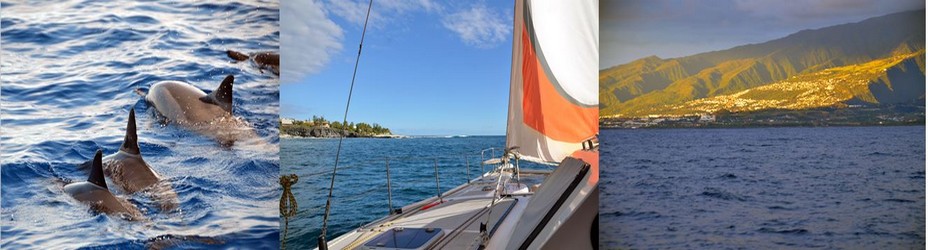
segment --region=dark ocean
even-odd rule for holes
[[[603,130],[601,134],[601,180],[600,241],[605,248],[640,249],[712,249],[735,248],[760,249],[819,249],[823,248],[880,249],[922,249],[925,243],[925,126],[902,126],[895,127],[750,128],[740,129],[671,129]]]
[[[279,101],[277,76],[261,72],[248,63],[231,63],[224,53],[227,48],[246,52],[277,51],[279,46],[278,1],[243,0],[219,3],[211,1],[162,2],[144,1],[4,1],[2,5],[2,77],[2,111],[0,115],[2,150],[2,249],[34,249],[99,247],[122,249],[140,249],[151,243],[200,248],[206,247],[277,248],[279,241],[278,201],[279,197],[278,119]],[[147,221],[132,222],[96,213],[61,191],[65,182],[86,180],[88,174],[75,166],[90,159],[98,148],[109,154],[116,152],[123,140],[128,112],[134,107],[137,113],[137,124],[142,156],[179,194],[180,208],[172,212],[162,212],[146,194],[118,194],[142,209]],[[206,91],[213,91],[227,74],[235,74],[234,113],[248,123],[267,145],[225,148],[213,140],[171,124],[165,125],[156,120],[154,111],[133,91],[138,88],[146,89],[157,81],[168,80],[184,81]]]

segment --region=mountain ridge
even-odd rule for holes
[[[863,63],[888,57],[924,50],[925,10],[921,9],[874,17],[858,22],[800,31],[781,38],[761,43],[743,45],[724,50],[705,52],[683,57],[664,59],[654,56],[645,57],[628,63],[600,70],[600,100],[601,116],[636,116],[647,115],[643,110],[656,106],[677,104],[698,99],[733,93],[783,80],[796,75],[820,71],[831,68]]]
[[[732,94],[694,100],[677,105],[658,106],[647,111],[651,114],[661,116],[677,116],[737,112],[747,112],[772,109],[799,110],[836,106],[843,107],[850,105],[893,104],[911,102],[919,100],[924,101],[925,95],[925,50],[913,53],[886,58],[864,63],[832,68],[820,71],[793,76],[788,79],[766,85],[751,88]]]

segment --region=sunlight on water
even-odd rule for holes
[[[216,244],[232,244],[248,248],[277,248],[279,236],[278,209],[279,189],[276,179],[279,167],[277,115],[279,109],[278,78],[268,73],[262,74],[250,63],[233,63],[224,55],[227,48],[245,52],[278,51],[279,41],[277,1],[244,0],[220,4],[209,1],[192,1],[188,3],[126,2],[120,3],[72,0],[36,2],[2,1],[2,42],[2,125],[2,248],[103,246],[119,248],[140,248],[150,243],[204,247]],[[87,174],[75,166],[90,159],[98,148],[109,154],[116,152],[124,136],[128,109],[135,107],[140,145],[143,158],[179,194],[179,210],[163,213],[149,196],[137,193],[129,195],[110,189],[140,208],[147,219],[139,223],[95,213],[61,191],[66,182],[86,180]],[[171,124],[163,125],[148,105],[134,91],[164,80],[184,81],[208,92],[214,90],[226,74],[235,74],[234,113],[257,134],[255,139],[237,143],[231,148],[220,147],[214,140]]]

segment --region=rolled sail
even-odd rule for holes
[[[598,134],[598,64],[599,60],[598,45],[598,0],[573,1],[517,0],[515,7],[509,113],[507,129],[507,148],[517,146],[522,159],[539,162],[558,162],[583,147],[582,143]]]

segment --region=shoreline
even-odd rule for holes
[[[806,124],[784,125],[767,125],[763,124],[745,125],[713,125],[709,124],[702,126],[653,126],[637,127],[605,126],[600,126],[600,129],[613,130],[627,130],[650,129],[737,129],[760,128],[794,128],[798,127],[809,128],[845,127],[889,127],[912,126],[926,126],[926,123],[922,122],[920,123],[916,122],[914,123],[901,123],[879,124],[842,124],[822,125]]]
[[[367,138],[378,139],[399,139],[410,138],[410,136],[402,135],[396,135],[390,134],[392,135],[384,135],[362,136],[349,136],[343,138],[350,139],[356,138],[361,139]],[[316,136],[305,136],[293,135],[281,133],[279,137],[282,139],[335,139],[342,138],[335,136],[336,137]]]
[[[299,138],[338,138],[342,137],[351,138],[394,138],[401,137],[400,135],[386,134],[373,134],[361,133],[354,131],[333,128],[326,126],[311,126],[313,127],[305,126],[283,125],[279,127],[279,133],[281,138],[290,138],[294,137]]]

